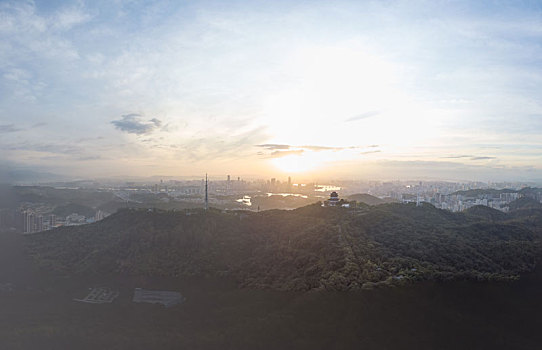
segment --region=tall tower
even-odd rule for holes
[[[208,210],[208,177],[206,172],[205,185],[205,205],[204,209],[207,210]]]
[[[420,180],[419,185],[419,186],[417,190],[417,195],[416,206],[420,206],[421,205],[420,190],[421,192],[422,183]]]
[[[227,175],[226,192],[228,194],[230,194],[231,188],[232,188],[231,183],[231,179],[230,175]]]

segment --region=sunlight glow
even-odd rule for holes
[[[279,158],[275,158],[271,160],[272,164],[280,170],[286,173],[298,173],[307,172],[315,169],[323,165],[321,160],[316,157],[306,154],[301,155],[290,155]]]

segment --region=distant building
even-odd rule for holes
[[[190,186],[180,186],[174,194],[174,195],[179,196],[183,196],[188,195],[186,196],[194,195],[198,195],[202,194],[202,189],[204,189],[204,184],[203,182],[201,186],[188,185]]]
[[[106,215],[103,211],[99,210],[98,210],[95,215],[95,221],[99,221],[104,219]]]
[[[40,215],[36,217],[35,227],[35,231],[38,232],[44,231],[43,218],[43,217],[44,216]]]
[[[76,213],[72,213],[72,214],[67,216],[66,219],[66,225],[78,225],[85,224],[86,222],[86,217],[82,215]]]
[[[326,206],[337,206],[339,203],[339,196],[337,192],[333,191],[330,195],[330,198],[325,203]]]
[[[23,213],[24,217],[24,233],[31,233],[35,232],[35,214],[29,211],[26,211]]]

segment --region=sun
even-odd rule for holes
[[[287,173],[299,173],[311,171],[322,166],[322,161],[316,154],[312,153],[306,153],[299,155],[290,155],[278,158],[271,159],[271,163],[280,170]]]

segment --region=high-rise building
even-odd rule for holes
[[[54,228],[56,225],[56,216],[53,214],[52,213],[49,217],[49,228]]]
[[[98,210],[95,215],[95,221],[99,221],[104,219],[105,217],[105,213],[103,211],[99,210]]]
[[[33,213],[29,211],[25,211],[24,214],[24,233],[32,233],[36,231],[36,221],[34,213]]]
[[[36,217],[36,221],[35,226],[36,224],[35,230],[36,232],[40,232],[44,230],[43,221],[43,217],[44,216],[40,215]]]

